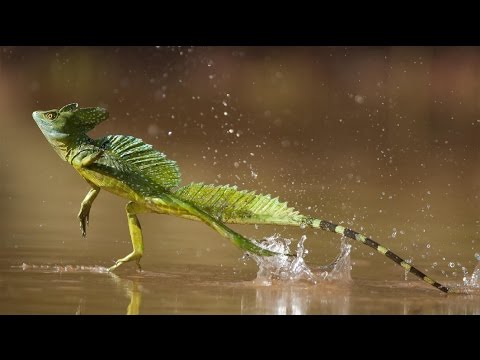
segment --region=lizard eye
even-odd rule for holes
[[[52,112],[50,113],[48,113],[44,116],[49,120],[54,120],[57,116],[57,114]]]

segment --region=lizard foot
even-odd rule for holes
[[[82,206],[78,215],[78,217],[80,221],[80,229],[83,237],[86,237],[86,228],[89,223],[89,220],[90,206],[82,205]]]
[[[142,271],[140,264],[140,260],[143,254],[134,251],[125,257],[117,260],[114,265],[109,268],[108,271],[111,272],[113,271],[123,264],[127,262],[129,262],[135,260],[138,268],[138,270]]]

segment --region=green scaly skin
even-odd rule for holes
[[[91,139],[86,133],[108,118],[108,112],[101,108],[80,108],[74,102],[59,109],[33,112],[32,116],[50,144],[63,160],[69,162],[90,185],[91,189],[82,202],[78,216],[82,234],[85,238],[91,207],[100,190],[104,189],[128,200],[126,209],[133,250],[130,254],[116,261],[109,271],[113,271],[126,262],[135,261],[138,267],[144,251],[142,231],[137,215],[143,213],[155,213],[173,215],[193,220],[202,221],[243,250],[263,256],[281,255],[260,247],[253,242],[229,228],[224,224],[272,224],[315,228],[337,233],[369,246],[398,264],[424,281],[446,293],[450,289],[435,281],[388,249],[370,238],[348,228],[326,221],[302,215],[277,199],[273,199],[268,195],[258,195],[253,192],[239,191],[236,187],[195,184],[179,187],[180,175],[178,167],[174,161],[168,160],[165,156],[140,140],[131,136],[111,135],[98,139]]]

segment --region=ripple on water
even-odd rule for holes
[[[29,270],[44,272],[53,272],[60,273],[67,272],[71,273],[80,272],[103,273],[108,273],[108,269],[105,267],[94,265],[96,266],[74,265],[59,265],[55,264],[51,265],[44,264],[40,265],[30,264],[23,263],[22,265],[18,266],[12,266],[12,268],[19,268],[24,271]]]

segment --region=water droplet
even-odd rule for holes
[[[362,95],[356,95],[354,99],[356,103],[361,104],[363,104],[365,99]]]
[[[449,265],[450,268],[454,268],[455,266],[456,265],[452,262],[450,262]]]
[[[282,141],[281,142],[281,146],[285,148],[290,146],[290,141],[288,140],[284,140]]]

